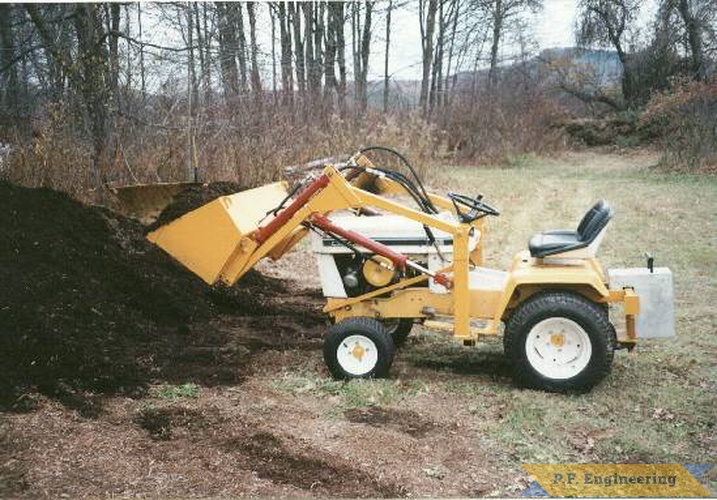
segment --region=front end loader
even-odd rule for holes
[[[634,348],[637,341],[636,317],[640,311],[640,297],[629,281],[613,287],[595,256],[614,212],[602,199],[587,212],[575,230],[546,231],[531,238],[529,248],[517,254],[506,271],[484,268],[482,250],[485,218],[500,213],[480,197],[449,192],[445,197],[427,192],[408,162],[400,154],[414,178],[374,165],[366,156],[367,148],[340,165],[328,165],[290,190],[287,183],[276,183],[222,197],[151,232],[147,237],[208,283],[222,282],[232,285],[264,258],[279,259],[309,233],[327,303],[324,309],[333,322],[324,338],[324,359],[333,378],[387,377],[396,352],[416,322],[435,330],[448,330],[465,345],[502,333],[505,352],[513,364],[516,381],[523,386],[554,391],[590,389],[608,374],[616,347]],[[618,336],[608,314],[610,305],[621,305],[625,328]],[[408,195],[412,200],[410,207],[395,195]]]

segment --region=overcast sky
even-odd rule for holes
[[[420,34],[417,7],[410,5],[395,12],[392,22],[392,31],[391,56],[389,65],[390,71],[396,79],[420,79],[421,65],[421,51]],[[541,49],[552,47],[566,47],[574,45],[574,24],[576,12],[576,0],[545,0],[545,6],[543,10],[535,15],[528,16],[528,20],[537,43]],[[369,78],[380,78],[383,73],[382,57],[384,32],[379,24],[374,37],[375,51],[377,55],[370,67]]]
[[[413,80],[420,79],[421,67],[421,42],[418,15],[418,1],[409,0],[407,4],[393,13],[392,23],[389,71],[395,80]],[[536,50],[555,47],[569,47],[575,45],[574,31],[578,0],[544,0],[544,7],[540,12],[526,17],[529,29],[537,45]],[[371,57],[369,64],[369,80],[383,78],[383,57],[385,34],[385,11],[388,1],[378,1],[375,10]],[[257,15],[257,37],[262,54],[263,78],[267,85],[271,85],[271,27],[266,2],[258,2]],[[146,35],[151,41],[161,44],[178,43],[181,39],[177,32],[167,28],[165,23],[161,23],[153,16],[150,8],[145,10],[147,26]],[[648,0],[639,17],[641,25],[647,24],[654,14],[655,0]],[[502,49],[504,55],[509,56],[516,49],[505,43]],[[347,38],[347,64],[351,72],[350,38]],[[281,50],[277,42],[277,51]]]

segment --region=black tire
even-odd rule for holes
[[[590,390],[610,373],[616,342],[615,331],[609,320],[606,310],[599,304],[593,302],[578,294],[561,291],[545,291],[532,296],[517,308],[506,323],[504,342],[505,353],[513,364],[513,373],[516,383],[523,387],[555,392],[575,391],[580,392]],[[536,325],[550,318],[568,319],[577,324],[590,341],[590,354],[586,365],[580,371],[565,378],[553,377],[540,372],[540,362],[550,366],[550,360],[538,361],[534,367],[529,358],[527,345],[530,333]],[[538,343],[540,326],[530,341]],[[530,353],[531,358],[542,357],[537,348],[533,347],[535,354]],[[561,335],[558,347],[562,347],[565,337]],[[550,345],[547,349],[556,349]],[[540,339],[539,348],[543,345]],[[552,366],[560,366],[559,362]],[[543,368],[543,372],[551,370]],[[582,359],[587,359],[587,353]]]
[[[397,318],[384,320],[382,322],[386,330],[391,336],[396,347],[400,347],[404,345],[413,327],[414,323],[413,318]]]
[[[323,354],[325,362],[332,376],[336,379],[367,378],[383,378],[387,376],[393,361],[395,348],[392,338],[380,321],[365,317],[356,317],[346,319],[333,325],[328,331],[324,338]],[[339,349],[344,341],[351,336],[359,336],[368,339],[376,348],[376,361],[372,368],[364,373],[355,373],[342,366],[339,357]],[[344,347],[348,350],[349,346],[344,344]]]

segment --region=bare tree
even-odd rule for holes
[[[37,31],[50,58],[54,61],[54,65],[69,77],[73,87],[82,98],[84,122],[92,139],[92,165],[90,173],[91,183],[95,188],[101,187],[104,181],[104,176],[115,154],[112,116],[116,111],[112,97],[115,93],[111,85],[109,54],[105,41],[108,35],[103,25],[101,4],[80,4],[66,7],[71,9],[72,26],[77,42],[76,58],[73,58],[73,49],[61,43],[62,38],[53,35],[51,26],[52,20],[47,17],[45,12],[37,4],[27,4],[25,8]]]
[[[288,3],[288,12],[292,22],[294,39],[294,56],[296,60],[296,77],[299,93],[303,96],[306,91],[306,77],[305,64],[304,43],[301,30],[301,17],[298,3]]]
[[[352,36],[354,68],[355,101],[357,105],[357,110],[361,112],[367,108],[368,98],[367,85],[368,65],[370,53],[370,48],[372,21],[373,2],[357,3],[352,4]]]
[[[262,89],[260,75],[258,65],[258,49],[256,37],[256,17],[254,7],[254,3],[250,2],[246,4],[248,13],[250,28],[251,73],[251,86],[256,98],[260,101]]]
[[[491,42],[489,76],[489,81],[492,87],[497,84],[498,74],[498,66],[500,62],[499,52],[507,30],[511,21],[523,12],[535,12],[543,7],[543,0],[479,0],[481,8],[489,14],[491,29]]]
[[[342,116],[346,116],[347,71],[346,73],[345,52],[346,48],[344,28],[345,23],[344,2],[330,2],[330,7],[333,13],[333,17],[334,29],[336,37],[337,63],[339,70],[338,93],[339,108]]]
[[[622,66],[622,92],[626,107],[630,108],[635,105],[636,89],[634,85],[635,75],[626,46],[626,37],[643,0],[581,0],[579,4],[579,15],[577,36],[578,42],[582,45],[588,45],[595,44],[612,46],[616,52]]]
[[[391,16],[393,8],[393,0],[389,0],[389,4],[387,8],[386,19],[385,44],[384,71],[383,105],[384,114],[388,112],[389,96],[389,52],[390,46],[391,24]]]
[[[280,26],[281,50],[281,64],[282,80],[283,102],[286,104],[293,103],[293,80],[292,57],[291,28],[291,20],[287,13],[287,9],[284,2],[279,2],[277,8]]]
[[[423,109],[424,114],[428,114],[428,96],[431,73],[431,67],[433,59],[434,36],[436,16],[438,8],[438,0],[419,0],[419,16],[421,32],[422,46],[422,75],[419,102],[420,107]]]
[[[15,98],[19,92],[18,67],[16,63],[19,55],[16,52],[16,45],[12,25],[15,21],[16,15],[14,6],[9,4],[0,4],[0,104],[4,110],[13,112],[17,102]]]
[[[685,33],[686,44],[689,50],[692,76],[700,81],[705,78],[707,73],[707,64],[705,52],[705,39],[711,31],[713,35],[717,22],[717,0],[665,0],[664,9],[669,10],[676,10],[679,14]]]
[[[269,9],[269,13],[271,24],[271,49],[272,71],[272,93],[275,100],[277,91],[277,75],[276,52],[276,19],[274,14],[274,10],[272,4],[268,4]]]
[[[338,91],[338,84],[335,71],[337,50],[337,27],[336,10],[330,2],[327,7],[327,16],[324,43],[325,47],[324,62],[324,73],[325,83],[324,100],[330,110],[333,105],[333,97]]]

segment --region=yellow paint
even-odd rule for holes
[[[451,291],[454,299],[455,335],[459,337],[470,337],[470,312],[469,265],[469,234],[470,228],[466,225],[462,225],[454,235],[453,270],[453,286]]]
[[[286,197],[287,184],[277,183],[220,198],[150,233],[149,238],[209,284],[220,280],[232,285],[263,257],[280,258],[308,233],[302,225],[313,213],[329,213],[336,210],[374,207],[402,216],[453,235],[453,264],[442,271],[451,277],[453,286],[448,293],[433,293],[422,284],[428,278],[424,275],[402,279],[392,285],[393,273],[381,266],[369,263],[364,269],[366,279],[377,286],[386,285],[362,296],[345,299],[329,298],[324,310],[338,321],[348,317],[365,316],[380,318],[427,318],[434,314],[453,316],[454,334],[461,339],[475,338],[476,329],[471,327],[471,318],[488,320],[486,328],[480,330],[480,334],[495,334],[505,314],[532,294],[547,288],[557,288],[574,290],[598,302],[624,302],[628,321],[628,338],[634,338],[634,315],[639,312],[639,299],[631,288],[616,292],[607,290],[603,271],[597,259],[575,260],[568,263],[531,258],[527,250],[514,256],[505,287],[501,290],[470,290],[469,266],[482,261],[481,242],[474,251],[468,252],[471,231],[481,231],[481,237],[486,229],[481,219],[469,224],[446,220],[418,211],[357,187],[358,181],[348,182],[335,167],[327,166],[322,173],[330,179],[328,185],[318,192],[281,227],[260,245],[250,237],[255,231],[272,219],[265,215]],[[431,194],[431,198],[438,207],[454,211],[450,200]],[[379,191],[398,191],[396,182],[379,178]]]
[[[626,315],[638,315],[640,310],[639,297],[634,290],[635,289],[630,288],[626,288],[624,291],[624,310]]]
[[[550,496],[557,497],[706,497],[711,496],[707,489],[680,464],[522,464],[522,466]]]
[[[352,350],[352,354],[357,360],[362,361],[363,357],[365,353],[365,349],[357,343],[356,342],[353,349]]]
[[[368,283],[374,286],[381,287],[387,286],[393,279],[396,275],[396,270],[389,258],[378,255],[371,260],[367,260],[362,267],[362,272],[364,277]]]
[[[308,232],[307,228],[301,226],[296,228],[285,238],[280,242],[269,252],[268,256],[274,261],[278,260],[291,250],[300,241],[305,237]]]
[[[550,339],[551,344],[554,346],[559,348],[563,346],[565,342],[565,338],[563,334],[551,334]]]
[[[266,212],[278,205],[287,194],[287,184],[281,182],[219,198],[195,210],[148,234],[147,238],[160,247],[209,284],[216,282],[228,261],[237,255],[237,248],[243,237],[257,229],[259,222],[266,216]]]

